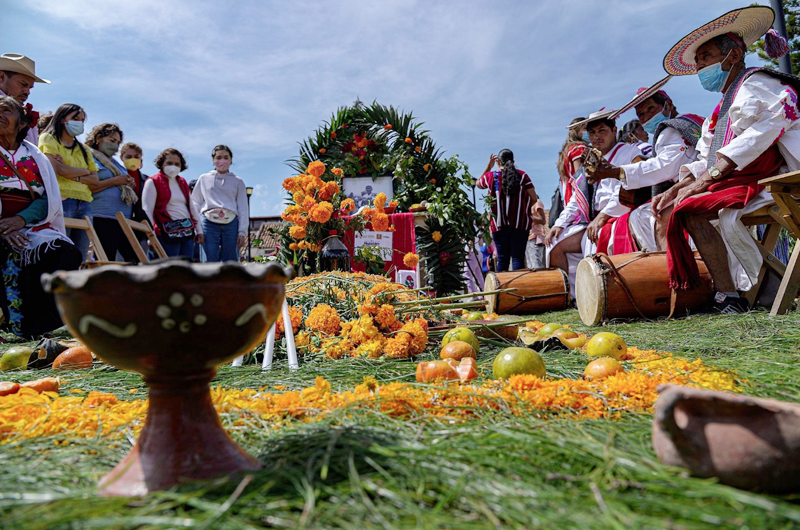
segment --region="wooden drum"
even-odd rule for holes
[[[580,317],[584,324],[594,326],[611,319],[648,318],[670,316],[672,291],[669,286],[666,252],[638,252],[611,256],[598,254],[585,258],[579,263],[576,273],[576,300]],[[678,315],[701,310],[710,305],[714,294],[712,280],[702,259],[695,252],[695,258],[699,271],[699,285],[689,291],[677,291],[673,315]]]
[[[489,291],[508,289],[515,289],[514,291],[487,295],[485,297],[488,303],[487,311],[499,314],[532,314],[563,310],[568,307],[570,295],[569,281],[566,273],[559,269],[522,269],[511,272],[490,273],[486,276],[484,290]]]

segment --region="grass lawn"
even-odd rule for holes
[[[232,437],[265,465],[244,488],[239,488],[242,478],[190,485],[136,499],[95,497],[94,484],[128,452],[132,439],[68,438],[69,445],[54,444],[64,437],[20,440],[0,446],[0,529],[121,529],[190,528],[205,529],[290,528],[725,528],[800,528],[800,505],[797,497],[774,497],[742,491],[687,476],[682,470],[666,468],[657,461],[650,443],[651,415],[625,414],[620,421],[541,419],[532,416],[512,417],[493,412],[461,424],[428,419],[395,420],[373,412],[358,409],[337,412],[316,423],[295,422],[278,430],[230,430]],[[774,318],[761,311],[739,316],[703,316],[681,320],[613,325],[605,329],[622,335],[630,345],[667,351],[739,373],[748,394],[795,401],[800,400],[800,313]],[[313,385],[314,377],[322,374],[336,390],[350,389],[368,374],[381,381],[414,381],[414,362],[372,362],[349,358],[333,362],[307,361],[296,374],[289,372],[284,359],[273,372],[263,373],[256,367],[222,367],[214,384],[238,388],[285,385],[291,390]],[[113,392],[123,399],[143,396],[128,390],[144,387],[139,376],[96,364],[92,372],[71,372],[65,388]],[[549,375],[577,378],[584,370],[585,356],[561,353],[544,354]],[[539,320],[564,323],[585,331],[575,310],[535,317]],[[489,367],[499,347],[482,347],[478,364]],[[34,379],[48,372],[26,372],[19,379]],[[437,356],[439,348],[429,348],[423,358]]]

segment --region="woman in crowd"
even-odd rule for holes
[[[143,209],[143,188],[148,176],[141,172],[143,156],[143,151],[140,146],[133,142],[129,142],[124,144],[120,150],[120,157],[127,170],[128,174],[133,180],[132,188],[138,199],[132,206],[132,210],[131,219],[138,222],[149,220]],[[138,239],[145,253],[148,253],[147,244],[147,236],[141,232],[134,232]]]
[[[239,256],[238,250],[246,244],[246,235],[249,224],[249,215],[245,182],[229,170],[233,156],[230,148],[224,145],[218,145],[212,151],[212,159],[215,169],[199,177],[192,193],[192,202],[201,216],[204,239],[203,245],[207,261],[211,262],[226,261],[238,261]]]
[[[626,123],[619,132],[617,142],[632,144],[637,146],[645,157],[649,158],[654,155],[653,146],[649,143],[649,135],[642,125],[639,120],[634,119]]]
[[[199,222],[199,217],[192,203],[190,190],[187,182],[178,174],[188,168],[185,159],[179,151],[170,147],[158,155],[154,162],[159,172],[146,180],[143,191],[143,208],[154,227],[155,232],[169,257],[182,256],[192,259],[195,239],[201,245],[203,241],[202,226]]]
[[[21,337],[30,338],[60,327],[62,323],[52,295],[45,292],[40,283],[41,274],[57,270],[76,270],[82,261],[81,254],[66,235],[61,207],[61,199],[57,179],[49,160],[32,144],[23,140],[29,127],[33,125],[30,116],[13,97],[0,97],[0,266],[2,270],[3,289],[0,289],[0,306],[14,333]]]
[[[48,157],[57,175],[60,192],[63,198],[62,205],[64,218],[92,218],[91,204],[93,197],[88,185],[98,184],[97,168],[90,150],[76,138],[83,133],[86,113],[79,105],[69,103],[59,106],[39,139],[39,149]],[[68,229],[67,234],[78,248],[85,260],[89,245],[88,236],[84,230]]]
[[[513,271],[525,268],[525,253],[529,232],[532,226],[532,208],[538,198],[530,178],[525,172],[517,169],[514,162],[514,154],[508,149],[502,149],[497,156],[491,155],[486,170],[477,183],[478,187],[488,190],[493,199],[491,225],[492,237],[496,246],[498,255],[497,272],[507,271],[510,263]],[[498,170],[491,170],[497,164]]]
[[[551,227],[572,196],[572,189],[574,176],[582,164],[581,158],[589,144],[589,138],[587,129],[583,126],[568,129],[568,135],[559,154],[557,168],[560,177],[559,186],[553,199],[549,215]],[[577,123],[587,118],[580,117],[572,120],[569,125]]]
[[[129,176],[126,168],[113,159],[118,150],[124,136],[118,125],[110,123],[105,123],[95,127],[86,137],[86,145],[92,151],[98,171],[98,183],[89,185],[93,198],[92,204],[93,224],[105,253],[111,261],[115,260],[118,250],[126,262],[138,263],[138,260],[115,216],[117,212],[122,212],[125,218],[131,218],[132,206],[139,199],[131,187],[134,183],[133,178]]]

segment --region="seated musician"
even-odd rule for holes
[[[666,250],[666,228],[672,208],[662,211],[658,217],[651,212],[650,198],[663,192],[677,182],[680,167],[697,159],[696,145],[701,133],[702,117],[691,114],[679,115],[670,97],[661,88],[669,78],[665,78],[649,88],[641,88],[635,97],[617,113],[621,113],[633,107],[646,132],[653,135],[656,156],[644,161],[619,166],[604,164],[591,173],[593,179],[614,178],[620,180],[623,190],[635,191],[634,208],[629,217],[629,227],[639,250],[651,251]]]
[[[763,257],[741,220],[742,216],[772,202],[772,198],[757,181],[780,173],[800,169],[800,127],[798,103],[799,78],[768,69],[745,67],[744,59],[747,47],[769,31],[775,15],[769,7],[755,6],[733,11],[703,26],[679,41],[665,57],[664,66],[668,73],[675,75],[697,74],[704,89],[723,93],[723,99],[702,127],[702,135],[697,145],[698,160],[681,168],[679,183],[653,200],[653,210],[659,212],[675,204],[667,230],[670,283],[676,289],[691,289],[698,276],[698,270],[685,236],[690,233],[713,279],[716,292],[714,310],[723,313],[745,312],[750,304],[736,291],[747,291],[756,283]],[[770,31],[766,38],[768,50],[785,52],[788,48],[780,37]]]
[[[593,184],[589,183],[584,173],[580,171],[575,176],[572,196],[545,239],[547,263],[549,267],[561,268],[569,274],[571,287],[574,296],[574,275],[578,260],[567,260],[571,256],[585,257],[595,252],[613,253],[613,246],[617,238],[613,232],[614,221],[620,216],[627,214],[631,209],[619,203],[620,182],[615,179],[605,179]],[[628,164],[634,161],[643,159],[640,150],[633,145],[617,142],[617,130],[615,122],[608,117],[615,112],[602,110],[590,115],[585,122],[577,122],[569,127],[580,127],[586,125],[592,147],[600,151],[605,160],[614,165]]]
[[[46,272],[77,269],[81,262],[81,254],[65,234],[60,192],[54,171],[47,157],[40,152],[37,147],[24,139],[32,120],[23,107],[12,97],[0,97],[0,262],[3,284],[0,290],[0,301],[5,319],[15,334],[28,339],[60,327],[62,323],[52,295],[45,292],[40,282],[41,275]]]

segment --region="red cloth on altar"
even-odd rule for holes
[[[783,158],[775,144],[748,166],[713,184],[708,188],[709,194],[700,196],[689,197],[675,207],[668,223],[667,234],[667,261],[671,289],[686,290],[695,285],[699,276],[697,265],[687,239],[689,235],[685,229],[685,215],[691,215],[716,213],[722,208],[742,209],[765,188],[758,184],[759,180],[775,175],[783,162]]]
[[[403,260],[406,253],[411,252],[416,253],[414,221],[414,217],[413,213],[397,213],[388,215],[390,226],[395,226],[395,231],[393,237],[393,254],[391,263],[387,261],[383,271],[387,271],[393,266],[398,270],[408,270],[408,267],[404,265]],[[352,256],[354,252],[354,233],[351,229],[345,232],[344,242]],[[353,272],[354,271],[364,272],[365,268],[363,264],[358,264],[351,262]]]

